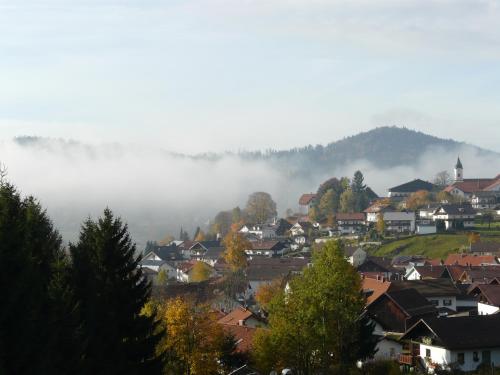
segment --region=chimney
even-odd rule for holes
[[[239,326],[245,326],[245,324],[244,320],[239,320],[238,323]]]

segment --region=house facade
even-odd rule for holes
[[[361,212],[357,213],[339,213],[336,215],[337,225],[338,231],[342,234],[352,234],[364,232],[366,229],[366,221],[365,214]]]
[[[418,353],[419,358],[429,372],[433,372],[439,368],[446,370],[457,369],[463,371],[475,371],[481,363],[489,366],[496,365],[500,363],[500,315],[496,315],[443,318],[425,318],[420,320],[405,333],[401,340],[410,342],[410,346],[416,346],[414,353]]]
[[[433,214],[433,218],[436,223],[437,227],[446,230],[469,229],[474,227],[474,221],[476,214],[476,212],[470,204],[443,204],[438,207]]]

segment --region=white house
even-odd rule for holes
[[[366,221],[365,214],[361,212],[356,213],[337,213],[336,218],[338,231],[343,234],[351,234],[365,231],[366,227]]]
[[[456,229],[465,229],[474,227],[474,220],[476,212],[470,204],[443,204],[438,207],[433,214],[433,218],[439,227],[441,226],[442,228],[447,230]]]
[[[307,193],[309,194],[303,194],[299,199],[299,212],[302,214],[306,214],[308,213],[310,208],[315,204],[316,200],[316,194],[312,193]]]
[[[440,367],[445,370],[456,369],[464,371],[475,371],[479,365],[484,363],[489,366],[500,364],[500,318],[500,314],[493,315],[472,316],[445,318],[428,318],[422,319],[412,326],[403,336],[401,340],[408,340],[411,346],[418,345],[414,350],[423,361],[428,371],[433,372]]]

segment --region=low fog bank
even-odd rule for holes
[[[74,241],[77,237],[81,222],[88,216],[95,217],[106,207],[110,207],[127,222],[134,239],[141,249],[148,239],[161,239],[167,234],[178,235],[181,226],[191,234],[197,226],[203,227],[219,211],[237,206],[244,207],[249,194],[255,191],[267,191],[272,195],[281,214],[288,208],[296,209],[298,198],[302,193],[315,191],[321,182],[332,176],[352,176],[355,170],[361,170],[365,176],[365,182],[380,195],[385,195],[387,188],[415,178],[432,179],[437,172],[447,169],[451,174],[458,152],[463,161],[465,177],[492,177],[500,172],[500,161],[497,157],[480,155],[472,148],[468,147],[458,150],[429,149],[411,166],[403,166],[382,170],[366,160],[359,160],[342,166],[333,166],[327,171],[319,171],[308,177],[290,176],[283,167],[264,160],[243,160],[235,155],[227,155],[211,160],[176,156],[161,150],[143,148],[135,146],[111,145],[92,146],[79,143],[45,139],[41,141],[24,143],[9,141],[0,142],[0,159],[8,168],[8,179],[26,195],[31,194],[39,199],[67,241]]]

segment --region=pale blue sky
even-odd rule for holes
[[[0,139],[23,134],[70,138],[92,142],[149,143],[176,151],[193,152],[302,146],[308,143],[324,143],[380,125],[403,125],[439,136],[455,138],[500,151],[500,1],[472,0],[267,0],[202,0],[198,1],[122,0],[0,0]]]

